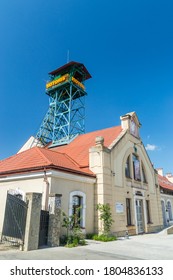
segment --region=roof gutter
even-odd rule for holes
[[[1,172],[0,173],[0,178],[4,177],[4,178],[8,176],[8,175],[21,174],[28,172],[43,171],[46,169],[47,170],[51,170],[49,169],[64,171],[64,172],[76,174],[85,176],[90,177],[96,177],[95,174],[90,174],[86,172],[73,170],[68,168],[61,167],[57,167],[53,165],[49,165],[47,166],[43,166],[28,168],[12,170]]]

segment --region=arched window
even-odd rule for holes
[[[131,178],[130,172],[131,174],[130,169],[130,155],[129,155],[126,162],[125,167],[125,175],[127,178]]]
[[[142,161],[138,155],[134,153],[133,153],[129,155],[128,156],[125,162],[125,177],[127,178],[134,179],[136,181],[142,181],[142,182],[147,184],[148,183],[147,178],[146,170],[144,165]]]
[[[138,158],[134,153],[132,158],[133,162],[133,171],[134,179],[140,181],[141,181],[140,166],[140,162]]]
[[[168,201],[167,204],[167,209],[168,215],[170,222],[172,219],[172,209],[170,201]]]
[[[74,197],[73,195],[72,209],[72,213],[74,216],[74,226],[79,225],[80,225],[81,215],[81,197],[76,195]]]
[[[142,179],[144,183],[147,183],[147,179],[146,174],[143,163],[142,164]]]
[[[85,224],[86,206],[86,194],[80,191],[74,191],[70,193],[69,210],[69,216],[70,216],[74,215],[75,220],[74,223],[79,224],[81,228],[85,228]]]

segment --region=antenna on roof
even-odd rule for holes
[[[67,50],[67,63],[69,63],[69,58],[70,54],[69,50]]]

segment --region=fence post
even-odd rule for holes
[[[40,193],[26,193],[26,199],[28,202],[28,208],[26,222],[25,234],[24,245],[24,250],[27,251],[34,250],[38,249],[39,236],[40,218],[41,204],[42,194]]]
[[[59,246],[60,235],[61,219],[61,194],[50,194],[49,197],[49,220],[48,239],[48,246],[55,247],[55,246]]]

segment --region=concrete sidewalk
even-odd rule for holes
[[[101,242],[97,241],[87,240],[88,245],[73,248],[57,247],[51,248],[47,248],[26,252],[20,251],[15,249],[6,251],[0,251],[0,260],[10,260],[14,259],[21,260],[25,260],[29,259],[34,260],[115,260],[113,259],[122,260],[144,259],[147,260],[173,260],[173,235],[167,235],[163,233],[157,233],[155,234],[147,234],[143,235],[133,236],[128,239],[122,238],[116,241],[108,242]]]

